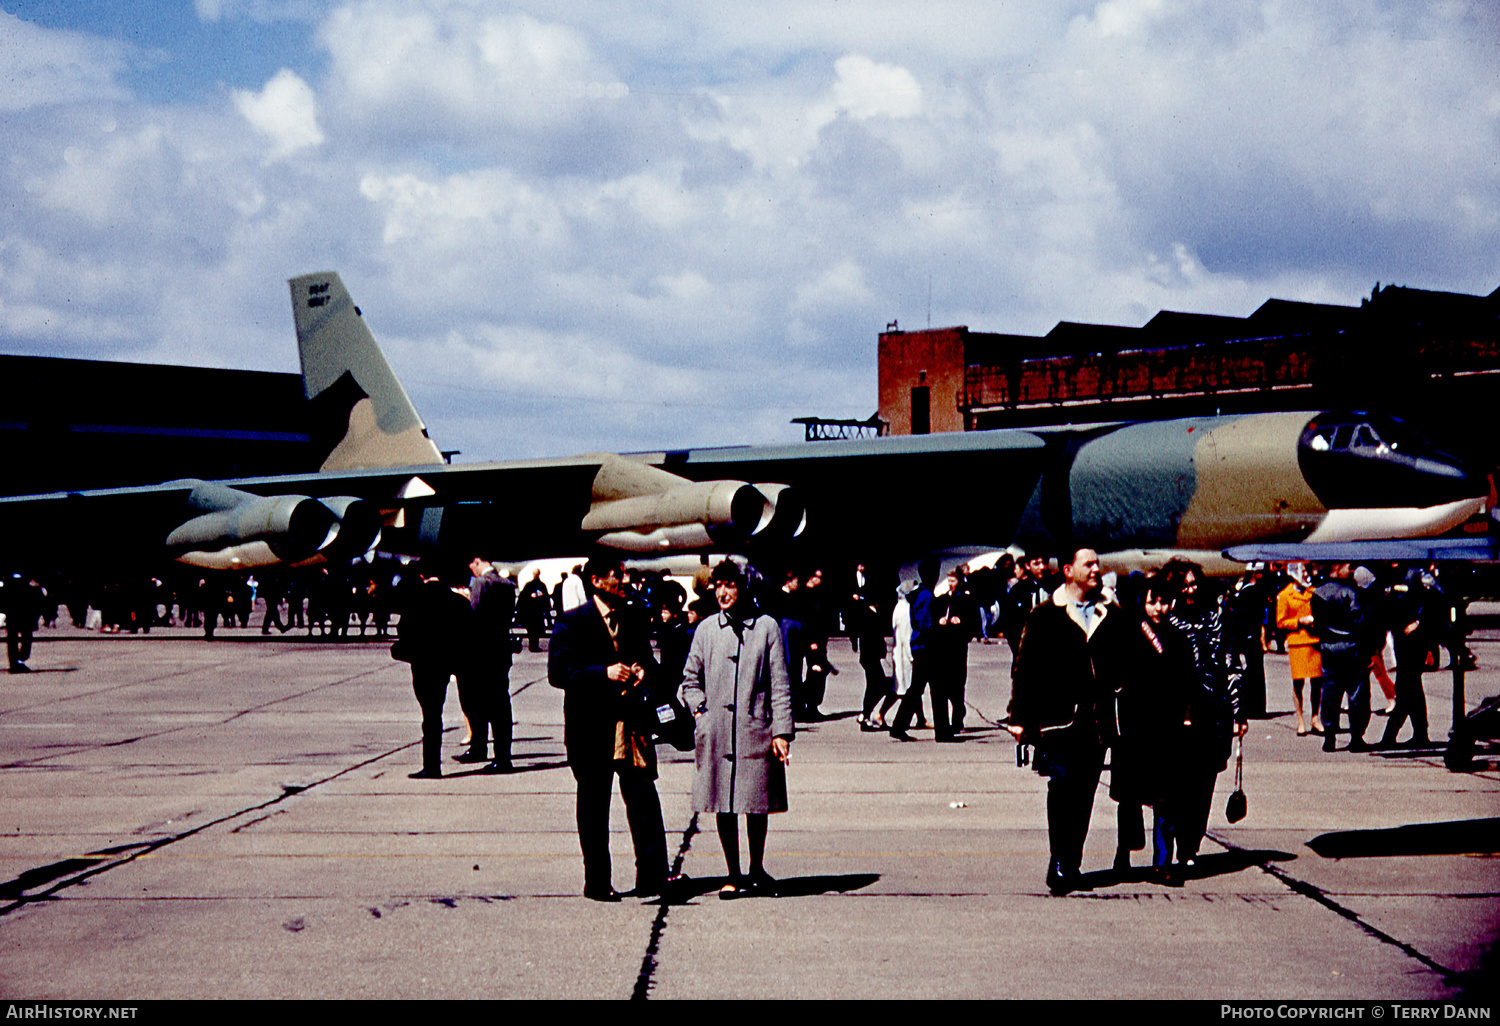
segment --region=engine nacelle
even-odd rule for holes
[[[580,525],[585,532],[598,533],[597,543],[634,552],[655,552],[699,549],[722,544],[744,542],[764,531],[772,522],[776,507],[754,486],[733,480],[682,484],[659,492],[595,503]]]
[[[193,509],[208,511],[181,524],[165,539],[168,552],[181,563],[222,570],[304,560],[328,547],[338,535],[339,515],[321,501],[305,496],[258,496],[222,485],[200,482],[194,486],[187,501]]]

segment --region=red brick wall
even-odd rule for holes
[[[924,384],[930,389],[930,427],[932,432],[963,431],[965,426],[957,407],[958,398],[964,387],[964,338],[968,331],[966,326],[915,331],[893,331],[880,334],[878,348],[879,416],[890,423],[890,434],[911,435],[911,389]]]

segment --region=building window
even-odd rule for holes
[[[915,435],[924,435],[930,433],[930,392],[928,386],[923,385],[911,388],[911,433]]]

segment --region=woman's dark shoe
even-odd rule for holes
[[[777,881],[763,870],[758,872],[752,872],[740,888],[741,896],[750,897],[754,896],[773,897],[777,895]]]

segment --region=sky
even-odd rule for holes
[[[921,4],[833,0],[488,3],[477,0],[0,0],[0,352],[296,372],[298,365],[286,280],[301,273],[338,270],[440,445],[464,461],[798,440],[793,416],[868,417],[876,408],[876,338],[889,322],[1042,335],[1060,320],[1141,325],[1160,309],[1246,316],[1269,297],[1357,305],[1378,282],[1484,295],[1500,283],[1500,4],[1454,0],[930,0]]]

